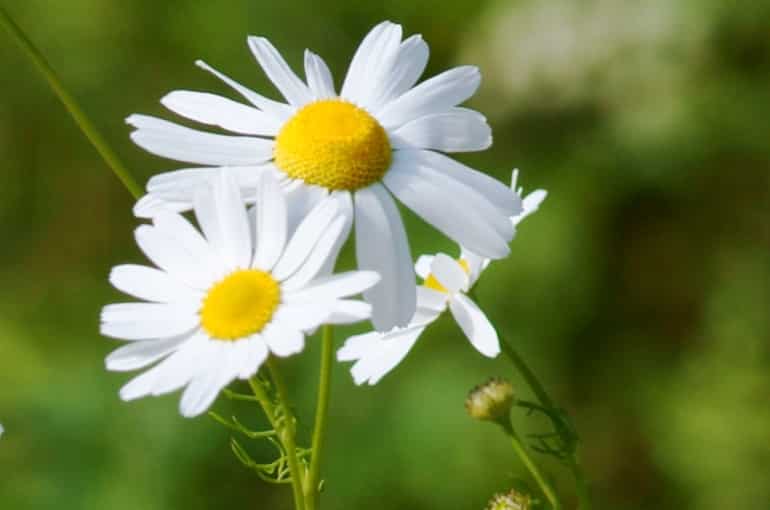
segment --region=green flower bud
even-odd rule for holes
[[[487,510],[531,510],[531,498],[527,495],[518,492],[512,489],[510,492],[503,494],[496,494],[490,501],[487,507]]]
[[[514,401],[514,391],[510,382],[504,379],[498,378],[492,378],[484,384],[477,386],[471,391],[466,399],[465,404],[466,409],[469,415],[475,419],[499,422],[502,420],[507,422],[509,413]]]

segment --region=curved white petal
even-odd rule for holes
[[[261,335],[254,335],[247,340],[247,348],[241,364],[240,370],[238,374],[238,378],[243,379],[247,379],[256,373],[269,355],[269,351]]]
[[[324,267],[328,265],[330,258],[335,255],[335,249],[346,225],[347,221],[345,217],[337,216],[322,233],[321,236],[301,266],[289,277],[284,281],[282,287],[287,290],[294,290],[302,288],[312,280],[317,277]]]
[[[450,308],[451,312],[458,324],[474,347],[483,355],[489,357],[494,357],[498,355],[500,351],[499,339],[494,328],[486,316],[473,301],[463,294],[456,294],[450,302]]]
[[[280,323],[290,324],[300,330],[305,331],[310,331],[315,329],[327,321],[330,316],[333,312],[333,299],[326,302],[303,302],[295,304],[289,303],[282,304],[274,314],[273,320]]]
[[[337,353],[337,360],[342,361],[356,361],[350,371],[357,386],[366,383],[373,385],[398,365],[406,356],[427,326],[422,326],[395,330],[386,334],[375,332],[359,335],[349,338]]]
[[[216,252],[193,225],[185,218],[179,214],[168,212],[161,212],[154,216],[153,221],[157,231],[178,243],[180,248],[187,252],[198,261],[198,266],[208,268],[207,273],[217,277],[221,276],[222,269]]]
[[[254,105],[265,113],[274,117],[281,122],[285,121],[293,115],[295,108],[285,104],[267,98],[242,85],[220,72],[216,70],[201,60],[197,60],[195,64],[199,67],[214,75],[232,88]]]
[[[421,285],[417,287],[417,301],[418,311],[421,309],[439,312],[443,311],[446,307],[447,302],[449,298],[448,294],[444,292],[440,292],[430,288]],[[414,322],[415,318],[414,319],[410,322]]]
[[[155,340],[137,341],[121,347],[113,351],[106,357],[105,362],[107,370],[116,371],[128,371],[142,368],[155,362],[173,352],[190,339],[190,335],[183,335],[177,337]]]
[[[256,249],[252,266],[267,271],[271,270],[283,252],[287,237],[287,208],[286,199],[277,181],[270,174],[264,174],[261,180],[257,190],[258,197],[255,211],[256,217]]]
[[[251,135],[275,136],[282,125],[280,120],[257,109],[214,94],[200,92],[179,90],[171,92],[161,99],[161,103],[170,110],[186,118],[205,124],[217,126],[232,132]]]
[[[152,267],[130,264],[115,266],[110,273],[109,280],[114,287],[127,294],[146,301],[161,303],[192,301],[202,297],[203,293],[173,278],[167,273]]]
[[[336,97],[335,89],[332,75],[328,67],[322,58],[309,50],[305,50],[304,59],[305,71],[308,85],[313,96],[316,100]]]
[[[365,291],[375,285],[380,280],[380,276],[375,272],[362,270],[339,273],[317,279],[301,290],[294,292],[287,292],[283,297],[284,303],[295,304],[311,302],[322,302],[355,295]]]
[[[407,123],[396,130],[390,135],[392,146],[397,149],[412,147],[437,150],[445,152],[467,152],[484,150],[491,146],[492,142],[491,129],[484,116],[475,111],[463,108],[453,108],[447,112],[432,114],[424,116]]]
[[[297,106],[301,106],[313,100],[313,96],[305,83],[294,73],[278,51],[265,37],[248,36],[248,46],[268,77],[290,104]]]
[[[533,191],[523,198],[522,202],[523,206],[523,210],[520,214],[513,217],[511,219],[514,225],[518,225],[522,220],[539,209],[540,204],[544,201],[547,196],[547,191],[540,189]]]
[[[339,254],[348,238],[353,225],[354,215],[354,210],[351,192],[344,190],[337,190],[330,194],[331,198],[337,200],[339,215],[343,217],[345,221],[342,231],[338,237],[334,246],[328,256],[326,262],[318,273],[318,276],[330,275],[334,270]]]
[[[434,257],[433,255],[420,255],[417,260],[415,264],[415,272],[421,279],[426,279],[430,273],[430,267],[433,261]]]
[[[461,259],[466,261],[468,265],[470,281],[469,285],[473,286],[480,276],[482,272],[486,269],[491,261],[487,258],[481,256],[463,247],[461,249]]]
[[[139,340],[174,337],[190,332],[198,326],[199,318],[197,314],[198,306],[190,304],[127,303],[118,303],[104,306],[101,313],[101,322],[100,331],[102,335],[125,340]]]
[[[373,313],[372,322],[379,331],[388,330],[395,326],[405,326],[414,313],[416,306],[416,286],[408,241],[400,215],[392,198],[382,185],[375,184],[355,192],[355,207],[356,251],[359,268],[377,271],[382,277],[380,283],[364,293],[365,300],[373,305]]]
[[[236,377],[229,365],[226,350],[222,349],[217,355],[216,361],[212,360],[213,365],[205,371],[193,378],[185,390],[180,401],[179,409],[183,417],[191,418],[199,415],[210,407],[222,389]]]
[[[383,88],[381,100],[381,104],[385,106],[391,101],[397,98],[414,86],[426,67],[429,56],[429,49],[421,35],[416,34],[403,41],[400,46],[394,64]]]
[[[266,326],[262,332],[262,336],[268,347],[270,352],[280,357],[286,357],[301,352],[304,347],[305,341],[304,335],[299,329],[294,326],[273,320]]]
[[[469,281],[468,276],[464,269],[457,261],[445,254],[440,253],[435,256],[431,265],[431,273],[442,286],[450,293],[455,293],[461,290],[467,292]]]
[[[333,324],[350,324],[369,319],[371,315],[372,308],[370,304],[359,300],[335,300],[332,305],[333,311],[326,322]]]
[[[298,180],[293,180],[284,188],[287,211],[287,238],[294,234],[297,227],[305,218],[323,199],[329,195],[328,190],[319,186],[307,184]]]
[[[165,236],[157,228],[146,225],[142,225],[135,230],[135,236],[138,246],[155,265],[173,277],[197,289],[205,290],[217,276],[217,268],[207,267],[201,264],[201,261],[191,254],[173,238]]]
[[[481,78],[478,68],[471,66],[462,66],[451,69],[423,82],[389,103],[380,110],[376,115],[381,124],[388,129],[396,128],[414,119],[430,114],[442,112],[463,102],[473,95],[478,88]]]
[[[192,208],[192,200],[186,201],[187,200],[179,201],[168,200],[153,194],[149,193],[138,199],[131,212],[138,218],[151,218],[163,211],[178,212],[178,213],[187,211]]]
[[[327,198],[317,205],[300,224],[285,249],[281,257],[273,269],[273,276],[280,281],[289,277],[307,260],[315,246],[337,214],[338,205],[336,200]]]
[[[272,159],[274,142],[266,139],[251,137],[241,137],[213,134],[195,130],[153,117],[135,114],[128,117],[125,121],[137,129],[130,134],[131,139],[142,148],[155,155],[179,161],[205,165],[245,165],[258,164]]]
[[[495,259],[506,257],[510,251],[507,243],[513,238],[513,230],[509,219],[473,189],[447,177],[434,170],[396,152],[393,164],[384,178],[385,185],[398,199],[429,223],[456,242],[476,252]]]
[[[371,98],[372,94],[392,67],[400,44],[402,32],[401,26],[388,21],[385,21],[374,27],[365,37],[359,46],[351,62],[341,90],[340,96],[354,102],[363,107],[368,107],[367,101]]]

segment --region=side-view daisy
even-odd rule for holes
[[[491,145],[491,132],[483,114],[458,106],[474,94],[480,83],[480,73],[475,66],[456,67],[418,84],[428,59],[428,47],[419,34],[402,40],[402,26],[384,21],[371,30],[356,51],[339,93],[325,61],[310,51],[305,51],[305,81],[298,77],[266,38],[248,37],[248,46],[270,80],[284,96],[286,103],[267,99],[201,62],[197,64],[222,80],[249,102],[250,106],[212,94],[187,91],[173,91],[161,100],[166,107],[185,118],[225,129],[239,136],[206,133],[144,115],[131,115],[126,121],[137,129],[130,136],[141,147],[154,154],[197,166],[152,177],[147,186],[148,193],[134,208],[138,216],[150,217],[163,208],[181,211],[191,208],[196,187],[221,166],[236,179],[246,202],[255,198],[255,185],[261,173],[275,174],[283,185],[306,195],[308,201],[331,194],[339,198],[343,214],[348,218],[343,241],[354,219],[358,268],[376,270],[383,279],[363,296],[373,305],[372,320],[378,331],[406,325],[415,311],[415,284],[408,238],[393,196],[449,238],[486,258],[497,259],[507,256],[514,230],[507,218],[520,212],[505,185],[442,154],[483,150]]]
[[[287,200],[272,175],[265,172],[260,178],[253,216],[247,213],[234,180],[223,171],[210,185],[200,187],[194,197],[194,211],[202,234],[180,214],[168,211],[155,215],[152,225],[142,225],[134,232],[139,247],[158,268],[136,265],[120,265],[111,270],[110,281],[118,290],[144,301],[106,305],[101,312],[101,334],[131,342],[113,352],[105,359],[108,370],[130,371],[160,362],[125,385],[119,395],[125,400],[171,392],[186,386],[180,405],[181,414],[190,418],[206,411],[221,389],[236,378],[245,379],[254,374],[269,355],[285,357],[303,350],[305,333],[325,323],[350,323],[370,317],[370,305],[347,298],[367,290],[379,280],[378,274],[366,270],[318,277],[343,232],[345,220],[339,213],[336,200],[322,200],[294,229],[290,228]]]
[[[423,284],[417,288],[417,310],[407,327],[393,329],[388,332],[372,332],[351,337],[337,353],[338,361],[356,361],[350,370],[356,384],[366,383],[373,385],[399,364],[412,348],[423,331],[448,308],[458,325],[474,347],[484,356],[495,357],[500,351],[499,339],[495,330],[486,316],[467,294],[491,261],[463,247],[459,260],[442,253],[432,256],[421,256],[415,265],[415,271],[423,280]],[[515,188],[518,172],[514,169],[511,187],[517,200],[524,205],[520,214],[509,218],[514,227],[524,218],[535,211],[548,194],[543,190],[537,190],[522,198],[522,188]]]

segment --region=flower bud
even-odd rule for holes
[[[465,404],[466,409],[469,415],[474,418],[480,420],[496,421],[498,422],[502,420],[507,421],[509,413],[514,401],[514,393],[513,388],[510,382],[504,379],[498,378],[492,378],[484,384],[477,386],[471,391],[466,399]]]
[[[487,510],[531,510],[531,498],[527,495],[518,492],[512,489],[512,490],[504,494],[496,494],[490,501],[487,507]]]

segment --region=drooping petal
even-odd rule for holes
[[[313,100],[310,90],[304,82],[294,73],[278,51],[266,38],[251,36],[247,38],[249,47],[268,77],[290,104],[299,107]]]
[[[275,136],[281,128],[281,121],[273,116],[268,115],[256,108],[242,104],[214,94],[191,91],[180,90],[171,92],[161,99],[161,103],[170,110],[182,116],[200,123],[217,126],[232,132],[251,135]]]
[[[285,104],[267,98],[242,85],[198,59],[196,65],[214,75],[232,88],[254,105],[265,113],[274,117],[281,122],[285,121],[293,115],[295,108]]]
[[[451,312],[458,324],[474,347],[483,355],[489,357],[494,357],[498,355],[500,351],[499,339],[494,328],[486,316],[473,301],[463,294],[457,294],[450,301],[450,308]]]
[[[130,134],[131,139],[142,148],[155,155],[180,161],[204,165],[226,166],[231,165],[252,165],[261,163],[272,159],[274,141],[261,138],[212,134],[188,128],[157,118],[141,115],[131,115],[125,121],[137,129]]]
[[[473,95],[478,88],[481,78],[478,68],[471,66],[462,66],[451,69],[423,82],[389,103],[380,110],[376,115],[381,124],[388,129],[394,129],[410,121],[426,115],[442,112],[460,104]]]
[[[395,326],[405,326],[414,313],[416,306],[416,286],[408,241],[400,215],[395,204],[387,191],[378,183],[355,192],[356,240],[356,251],[359,268],[377,271],[382,277],[381,283],[364,293],[364,297],[373,307],[372,322],[379,331],[388,330]]]
[[[463,108],[453,108],[447,112],[426,115],[405,124],[393,132],[390,138],[394,148],[414,148],[431,149],[446,152],[467,152],[484,150],[491,146],[492,142],[491,129],[484,116],[475,111]]]
[[[305,72],[310,90],[316,100],[332,98],[336,95],[333,79],[330,70],[322,58],[309,50],[306,50],[304,56]]]

